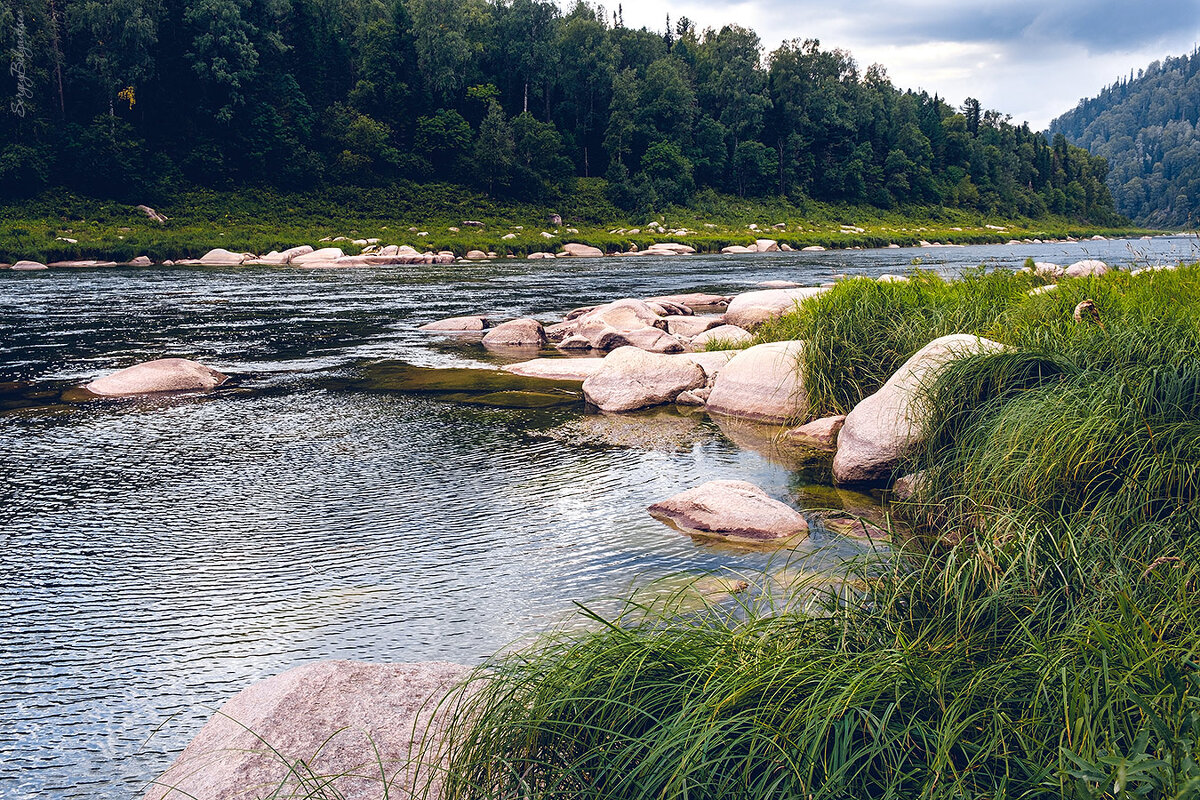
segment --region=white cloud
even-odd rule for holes
[[[666,14],[687,16],[701,29],[735,23],[757,30],[768,51],[793,38],[820,38],[823,47],[848,49],[863,68],[873,63],[883,63],[897,87],[922,88],[958,106],[967,96],[1039,128],[1120,77],[1164,56],[1188,53],[1200,38],[1200,0],[1058,0],[1052,4],[1037,0],[866,0],[847,6],[815,0],[760,0],[756,2],[723,3],[712,0],[635,0],[623,3],[625,25],[663,30]]]

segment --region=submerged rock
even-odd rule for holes
[[[628,411],[672,402],[683,391],[703,387],[706,382],[705,371],[700,365],[690,359],[653,354],[635,347],[623,347],[615,350],[603,359],[602,366],[582,383],[586,400],[604,411]]]
[[[806,403],[799,363],[804,343],[799,341],[785,341],[757,345],[738,353],[722,368],[717,376],[707,407],[710,412],[763,422],[785,423],[803,412]]]
[[[821,287],[807,287],[790,289],[770,289],[747,292],[736,296],[731,300],[725,315],[727,323],[750,330],[768,320],[781,316],[795,309],[799,303],[829,290]]]
[[[429,772],[413,773],[420,752],[435,752],[444,730],[441,720],[452,704],[438,704],[469,672],[468,668],[451,663],[373,664],[349,661],[325,661],[296,668],[254,684],[232,697],[206,724],[169,769],[149,789],[142,800],[250,800],[261,797],[305,797],[318,785],[322,796],[336,796],[345,800],[375,800],[387,796],[408,796],[406,789]]]
[[[502,370],[520,376],[568,381],[583,381],[595,374],[603,365],[605,359],[597,358],[541,358],[504,366]]]
[[[733,541],[758,543],[787,540],[808,534],[808,524],[804,517],[792,507],[771,498],[759,487],[744,481],[719,480],[709,482],[651,505],[648,510],[652,516],[689,534]]]
[[[221,385],[227,380],[227,376],[198,362],[180,358],[165,358],[136,365],[100,378],[86,385],[86,389],[97,395],[106,396],[123,396],[176,391],[207,391]]]
[[[785,434],[787,441],[815,449],[827,450],[832,453],[836,448],[837,437],[845,422],[845,415],[837,415],[818,419],[796,428],[790,430]]]
[[[361,368],[361,376],[347,385],[355,390],[428,394],[439,395],[451,400],[464,401],[490,395],[503,396],[518,393],[544,395],[556,394],[572,404],[582,399],[578,380],[562,380],[539,377],[529,377],[497,369],[419,367],[396,361],[382,361],[364,364]]]
[[[867,483],[889,483],[901,462],[922,439],[926,413],[918,404],[920,392],[934,381],[946,365],[965,356],[1002,350],[1005,346],[993,341],[968,334],[955,334],[935,339],[907,360],[879,391],[861,401],[848,415],[838,438],[838,445],[833,464],[833,478],[840,484]]]

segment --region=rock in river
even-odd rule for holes
[[[723,345],[722,349],[735,349],[747,344],[753,340],[753,335],[741,328],[731,325],[722,325],[710,329],[692,338],[689,345],[692,350],[705,350],[711,343],[716,342]]]
[[[690,534],[735,541],[745,541],[758,543],[790,539],[808,533],[808,524],[804,517],[792,507],[771,498],[759,487],[744,481],[720,480],[709,482],[652,505],[648,509],[652,516]]]
[[[506,365],[501,369],[513,374],[527,377],[569,381],[573,380],[582,382],[593,375],[603,366],[604,360],[599,358],[541,358],[514,364]]]
[[[768,320],[782,315],[795,309],[800,302],[823,293],[829,290],[819,287],[806,287],[790,289],[770,289],[747,292],[733,297],[725,313],[726,322],[749,330]]]
[[[954,334],[933,340],[906,361],[879,391],[861,401],[848,415],[838,437],[838,445],[833,464],[833,478],[840,484],[862,483],[867,484],[890,482],[897,467],[922,438],[925,414],[919,406],[920,392],[935,380],[946,365],[965,356],[1002,350],[1004,346],[994,341],[967,334]]]
[[[491,347],[540,347],[546,343],[547,339],[542,324],[536,320],[528,318],[523,318],[503,323],[488,332],[483,338],[483,345]]]
[[[219,386],[227,380],[227,376],[200,363],[183,358],[165,358],[136,365],[100,378],[86,385],[86,389],[97,395],[106,396],[123,396],[172,391],[207,391]]]
[[[649,353],[636,347],[626,346],[615,350],[605,357],[601,367],[582,384],[586,400],[605,411],[627,411],[672,402],[683,391],[703,387],[706,382],[705,370],[691,359]]]
[[[417,330],[439,332],[477,332],[485,330],[491,327],[491,321],[487,316],[475,315],[449,318],[428,323],[419,327]]]
[[[321,797],[334,796],[348,800],[377,800],[383,797],[408,797],[407,789],[418,776],[413,773],[414,758],[425,746],[434,752],[444,727],[442,720],[452,703],[438,704],[467,673],[468,668],[449,663],[371,664],[348,661],[324,661],[292,669],[246,688],[224,704],[178,758],[145,794],[143,800],[250,800],[261,797],[308,797],[317,786]]]
[[[604,252],[598,248],[592,246],[576,243],[567,243],[562,246],[566,254],[572,257],[582,257],[595,258],[604,256]]]
[[[788,431],[785,436],[788,441],[814,449],[825,450],[832,452],[836,449],[837,438],[847,418],[843,415],[837,415],[818,419]]]
[[[245,261],[254,258],[254,254],[248,253],[236,253],[220,248],[216,248],[205,253],[199,260],[200,263],[206,265],[240,265]]]
[[[798,361],[805,343],[798,341],[785,341],[762,344],[747,349],[734,356],[718,373],[707,407],[710,412],[763,422],[785,423],[803,412],[806,402]]]

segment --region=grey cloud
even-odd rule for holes
[[[1200,0],[1058,0],[1048,3],[1043,0],[939,0],[935,2],[915,0],[869,0],[839,7],[815,0],[766,0],[758,5],[763,18],[778,20],[781,28],[798,31],[800,36],[814,35],[832,27],[848,38],[866,42],[905,45],[930,41],[987,42],[1049,46],[1065,43],[1082,47],[1090,52],[1128,51],[1163,40],[1194,36],[1200,31]],[[718,26],[722,24],[726,3],[700,0],[689,5],[704,10],[704,18]],[[769,47],[773,44],[768,31],[760,31]]]

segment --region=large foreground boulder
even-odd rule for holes
[[[650,353],[633,346],[620,347],[604,358],[601,367],[583,382],[584,399],[605,411],[628,411],[673,402],[681,392],[706,386],[706,371],[692,359]]]
[[[86,385],[86,389],[94,394],[104,396],[124,396],[173,391],[207,391],[221,385],[227,380],[227,376],[198,362],[180,358],[165,358],[136,365],[100,378]]]
[[[226,702],[172,765],[144,795],[144,800],[256,800],[263,797],[337,797],[346,800],[376,800],[411,797],[408,789],[418,777],[413,759],[423,747],[436,751],[441,731],[438,703],[468,672],[467,668],[450,663],[372,664],[348,661],[326,661],[299,667],[252,685]]]
[[[648,510],[652,516],[690,534],[727,540],[759,543],[792,539],[807,534],[808,524],[804,517],[792,507],[771,498],[760,488],[747,482],[734,480],[720,480],[709,482],[651,505]]]
[[[967,334],[953,334],[933,340],[907,360],[879,391],[861,401],[848,415],[838,436],[833,471],[835,482],[842,484],[872,484],[889,483],[902,460],[923,440],[926,412],[920,405],[921,392],[931,384],[948,364],[965,356],[1003,350],[1004,346],[994,341]]]
[[[787,341],[756,345],[737,354],[718,373],[706,408],[711,412],[768,423],[785,423],[803,413],[806,403],[799,363],[804,343],[799,341]]]
[[[803,301],[828,291],[825,287],[802,287],[785,289],[769,289],[747,292],[733,297],[725,313],[726,323],[750,330],[768,320],[781,316],[793,310]]]

